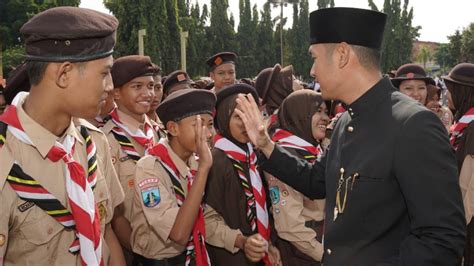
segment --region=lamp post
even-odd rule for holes
[[[144,36],[146,36],[146,29],[140,29],[138,32],[138,54],[140,55],[144,55]]]
[[[181,57],[181,69],[184,71],[186,71],[186,41],[188,37],[188,32],[186,31],[180,31]]]

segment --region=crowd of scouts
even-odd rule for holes
[[[0,124],[0,265],[308,265],[322,265],[323,258],[327,265],[343,265],[326,259],[333,251],[324,247],[325,226],[343,216],[349,184],[346,178],[343,200],[337,189],[336,208],[329,210],[324,196],[310,197],[283,182],[277,171],[263,171],[260,162],[262,156],[249,133],[241,96],[257,104],[264,120],[266,132],[273,142],[293,156],[310,164],[319,164],[331,141],[331,133],[345,112],[354,117],[352,109],[340,102],[324,100],[319,92],[304,87],[295,77],[292,67],[276,65],[262,70],[255,79],[236,80],[236,53],[223,52],[208,58],[209,77],[193,81],[185,71],[178,70],[164,76],[148,56],[131,55],[112,59],[118,21],[112,16],[82,8],[60,7],[47,10],[33,17],[21,29],[26,45],[26,62],[14,70],[0,94],[1,111]],[[464,63],[455,67],[444,79],[447,89],[446,94],[420,66],[408,63],[392,73],[391,82],[396,89],[437,114],[451,135],[451,144],[455,151],[467,225],[467,242],[464,255],[464,265],[474,264],[474,225],[470,224],[474,211],[473,179],[474,155],[473,129],[474,111],[474,64]],[[342,252],[354,257],[350,250],[351,243],[346,243]],[[322,37],[332,33],[312,32],[311,38]],[[447,108],[438,102],[445,93],[448,100]],[[319,22],[318,14],[312,14],[311,23]],[[349,125],[346,131],[360,130]],[[352,188],[358,175],[352,177]]]

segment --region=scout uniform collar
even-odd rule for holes
[[[26,97],[29,93],[24,93],[17,95],[14,101],[18,100],[17,107],[16,106],[18,117],[24,130],[36,146],[36,148],[45,159],[49,151],[55,144],[58,139],[58,137],[53,134],[49,131],[40,125],[30,117],[27,115],[22,106]],[[79,135],[76,129],[72,119],[71,118],[70,124],[63,135],[71,135],[79,142],[83,145],[83,140]]]
[[[375,108],[379,102],[383,99],[382,95],[386,92],[388,86],[392,87],[392,86],[388,77],[384,77],[371,88],[350,105],[344,105],[345,108],[352,119],[353,119],[362,114],[367,113],[371,110]]]
[[[170,157],[174,163],[179,173],[181,178],[187,178],[187,176],[189,172],[189,170],[196,170],[197,168],[197,162],[193,154],[186,162],[181,159],[174,151],[171,147],[168,139],[162,139],[159,143],[163,144],[166,148]]]

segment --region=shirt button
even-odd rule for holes
[[[332,251],[331,249],[327,249],[326,252],[328,255],[331,255]]]
[[[47,232],[49,235],[52,234],[53,230],[51,227],[47,229]]]
[[[355,129],[351,126],[350,125],[347,129],[348,132],[353,132],[354,130]]]
[[[0,247],[4,245],[6,241],[6,239],[5,235],[1,234],[0,235]]]

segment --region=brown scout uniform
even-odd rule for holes
[[[321,243],[322,239],[322,222],[324,218],[324,212],[325,200],[311,200],[276,178],[265,172],[264,174],[269,186],[272,202],[272,206],[271,210],[273,215],[275,228],[280,238],[276,244],[280,250],[282,259],[285,265],[321,265],[311,260],[321,261],[324,250]],[[301,157],[295,150],[287,149],[290,153],[298,157]]]
[[[182,246],[169,239],[169,235],[176,219],[179,209],[172,183],[168,174],[155,156],[147,155],[137,163],[132,203],[132,219],[131,223],[132,229],[131,244],[134,252],[148,258],[160,260],[177,256],[184,252],[186,246]],[[188,192],[187,183],[187,175],[190,169],[196,170],[198,165],[193,155],[187,162],[182,161],[171,148],[168,141],[165,141],[165,145],[171,158],[175,164],[180,174],[180,182],[186,196]],[[158,202],[155,206],[149,207],[144,204],[142,197],[142,190],[151,188],[158,189]]]
[[[124,217],[129,221],[131,221],[131,208],[134,191],[134,179],[136,167],[136,162],[130,158],[127,154],[123,152],[119,143],[115,138],[112,132],[111,133],[112,128],[116,126],[112,120],[109,120],[101,129],[107,137],[110,147],[110,151],[113,164],[121,185],[125,194],[124,207]],[[117,109],[121,122],[134,132],[138,129],[144,130],[144,123],[140,123],[133,118],[124,113]],[[145,148],[139,144],[130,136],[125,131],[124,133],[133,145],[137,152],[142,156],[145,154]],[[153,142],[157,142],[159,138],[156,132],[154,132],[154,137]],[[149,118],[145,116],[145,121],[151,124]]]
[[[240,179],[227,155],[221,150],[214,148],[212,151],[213,161],[213,165],[209,173],[205,199],[207,206],[216,211],[205,211],[206,230],[207,234],[206,242],[208,243],[207,249],[212,262],[217,265],[235,266],[248,265],[260,265],[260,262],[256,263],[250,262],[246,257],[243,251],[233,247],[238,234],[249,236],[254,234],[246,217],[247,203]],[[220,223],[224,233],[215,233],[211,236],[211,225]],[[246,173],[249,169],[244,169]],[[251,184],[250,178],[248,181]]]
[[[80,256],[71,254],[68,249],[75,237],[75,231],[67,229],[44,211],[35,205],[20,199],[6,179],[15,160],[21,166],[24,172],[29,174],[56,197],[64,206],[70,210],[67,197],[64,175],[64,162],[52,162],[45,157],[58,138],[30,118],[19,104],[17,108],[20,121],[25,131],[37,147],[35,148],[26,144],[7,133],[6,143],[0,150],[0,264],[9,265],[81,265]],[[111,162],[108,144],[104,134],[84,120],[78,120],[77,126],[82,125],[86,127],[93,140],[97,150],[97,182],[94,191],[95,200],[100,213],[101,232],[103,238],[106,226],[110,222],[113,216],[114,208],[123,201],[124,196]],[[73,158],[87,169],[87,162],[85,142],[79,131],[72,122],[66,132],[74,136],[77,141]],[[106,266],[109,259],[109,251],[105,241],[103,241],[103,256]]]

